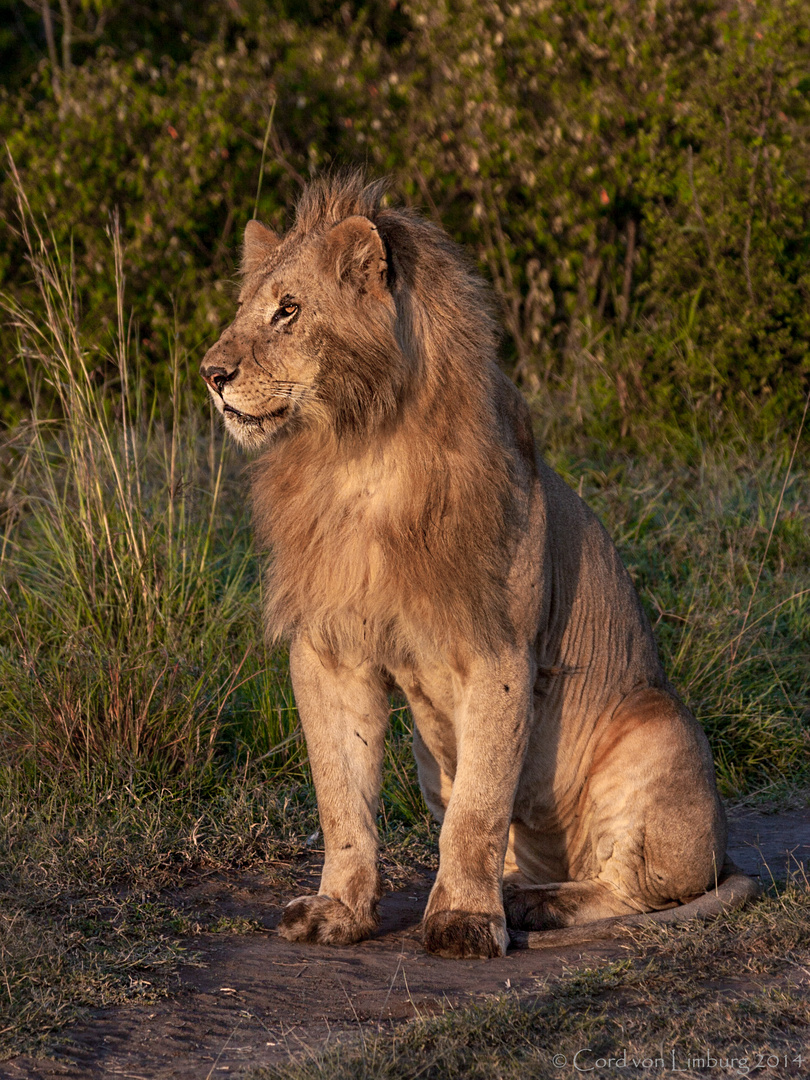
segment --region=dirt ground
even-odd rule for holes
[[[16,1059],[0,1064],[2,1080],[54,1080],[61,1078],[127,1077],[136,1080],[204,1080],[218,1076],[238,1076],[246,1067],[266,1064],[332,1040],[354,1038],[367,1026],[377,1028],[438,1010],[445,1003],[461,1005],[497,992],[538,989],[548,976],[597,959],[626,955],[627,943],[542,951],[514,950],[498,961],[449,961],[427,955],[419,944],[418,925],[431,883],[427,876],[413,879],[405,889],[382,898],[380,930],[372,940],[343,949],[288,944],[273,932],[286,898],[256,877],[199,887],[219,891],[218,901],[231,913],[258,919],[267,930],[246,935],[207,935],[188,943],[199,960],[183,969],[176,993],[157,1005],[99,1010],[90,1021],[69,1031],[70,1041],[55,1060]],[[810,808],[771,815],[741,809],[730,814],[729,854],[742,869],[766,883],[801,863],[810,870]],[[298,885],[304,891],[318,887],[311,866]]]

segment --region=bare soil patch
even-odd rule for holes
[[[419,943],[418,926],[431,883],[429,874],[411,879],[404,888],[382,898],[380,929],[373,939],[343,950],[290,944],[273,933],[287,896],[260,877],[244,877],[237,881],[211,880],[190,890],[188,898],[196,904],[212,904],[226,916],[257,919],[263,929],[251,934],[205,934],[188,941],[190,962],[182,971],[173,996],[157,1005],[98,1010],[87,1023],[74,1028],[54,1059],[19,1058],[0,1064],[0,1076],[9,1080],[52,1080],[56,1078],[127,1077],[160,1080],[227,1076],[338,1040],[359,1039],[362,1032],[498,994],[539,990],[548,977],[597,960],[627,955],[628,942],[543,951],[514,950],[498,961],[451,961],[427,955]],[[739,866],[767,883],[802,865],[810,868],[810,808],[769,815],[745,809],[731,813],[730,854]],[[316,889],[318,867],[304,865],[295,892]]]

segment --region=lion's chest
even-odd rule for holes
[[[363,467],[343,468],[283,508],[279,504],[272,545],[276,554],[270,582],[280,602],[289,607],[283,618],[287,623],[292,603],[297,608],[295,622],[308,625],[315,636],[320,625],[326,639],[338,639],[345,645],[365,643],[366,648],[378,639],[401,635],[394,627],[402,622],[403,590],[408,576],[396,560],[396,537],[404,527],[399,512],[403,498],[402,483],[397,469],[384,469],[384,462],[371,461]]]
[[[324,528],[324,542],[330,552],[330,565],[336,570],[340,568],[342,577],[353,580],[356,589],[372,591],[382,586],[392,568],[386,552],[387,540],[399,526],[397,507],[401,494],[398,474],[372,467],[350,471],[338,477],[334,489],[332,510],[322,524]]]
[[[271,632],[283,637],[302,631],[332,651],[360,651],[386,667],[446,648],[447,642],[473,638],[478,622],[495,625],[498,618],[488,619],[487,599],[494,590],[489,579],[472,581],[476,561],[459,557],[458,530],[448,527],[447,489],[453,471],[432,461],[413,461],[414,454],[395,444],[371,451],[365,457],[338,461],[300,452],[273,470],[268,488],[273,527],[265,536],[274,555],[270,571],[267,611]]]
[[[371,537],[395,517],[401,486],[397,473],[382,473],[380,469],[371,468],[367,471],[350,472],[335,479],[334,504],[340,510],[344,525],[350,532],[356,532]]]

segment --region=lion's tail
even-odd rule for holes
[[[725,911],[740,907],[759,896],[761,891],[757,883],[741,871],[734,863],[726,859],[716,887],[693,901],[673,908],[655,912],[613,917],[582,925],[544,931],[510,931],[512,946],[522,948],[547,948],[586,944],[621,937],[625,929],[653,924],[672,924],[685,922],[695,918],[711,918]]]

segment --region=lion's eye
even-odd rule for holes
[[[273,315],[271,321],[274,324],[279,322],[288,320],[295,316],[299,310],[299,305],[292,303],[285,303],[280,306]]]

